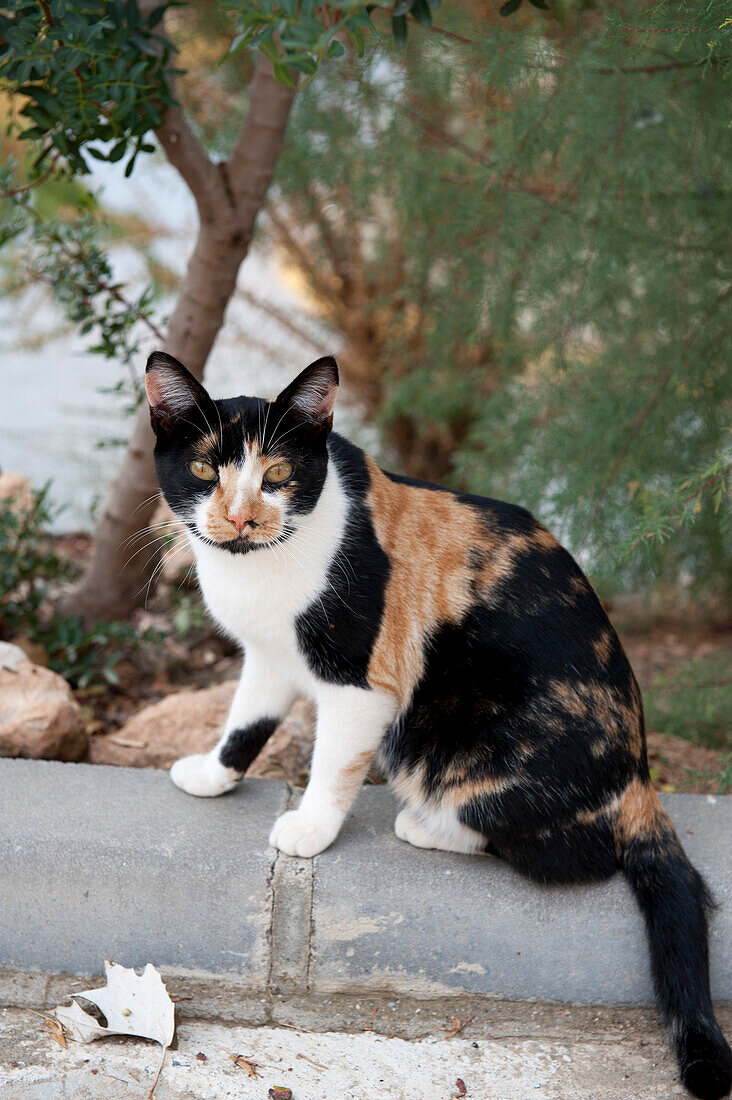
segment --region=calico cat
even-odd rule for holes
[[[220,627],[245,647],[244,667],[223,735],[214,751],[181,759],[170,770],[174,783],[194,796],[217,796],[235,786],[300,693],[316,701],[318,723],[310,779],[299,807],[276,820],[270,842],[289,856],[312,857],[332,844],[377,751],[404,806],[395,821],[396,836],[418,847],[492,853],[540,883],[577,883],[605,879],[621,869],[634,891],[647,925],[655,985],[686,1087],[698,1097],[716,1100],[731,1088],[732,1054],[714,1018],[708,978],[707,915],[711,901],[650,784],[640,691],[618,639],[582,570],[547,530],[522,508],[385,473],[361,450],[330,430],[339,380],[335,360],[326,356],[306,368],[274,401],[245,397],[215,401],[183,366],[165,353],[151,355],[146,373],[159,481],[167,502],[188,529],[205,603]]]

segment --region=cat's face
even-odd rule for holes
[[[146,387],[156,439],[155,460],[160,486],[171,508],[198,539],[236,554],[280,543],[296,529],[299,518],[311,511],[319,498],[327,474],[327,443],[338,386],[338,372],[334,358],[323,357],[304,370],[274,401],[245,397],[213,401],[200,383],[173,357],[157,352],[149,357],[146,373]]]

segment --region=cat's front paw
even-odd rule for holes
[[[185,792],[198,797],[216,797],[234,788],[242,777],[231,768],[224,767],[215,756],[209,753],[192,755],[180,759],[173,764],[170,770],[170,775],[174,784]]]
[[[327,848],[334,840],[338,832],[338,826],[329,826],[322,821],[312,818],[301,810],[286,812],[276,821],[269,838],[269,843],[288,855],[309,858],[318,854]]]

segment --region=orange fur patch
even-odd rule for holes
[[[469,562],[470,550],[482,542],[475,514],[449,494],[393,482],[368,458],[371,483],[368,499],[373,525],[380,544],[389,556],[392,569],[387,588],[381,628],[372,653],[367,678],[372,686],[396,696],[403,705],[407,703],[423,672],[426,638],[441,624],[461,621],[473,603]]]
[[[369,750],[356,755],[350,763],[341,769],[338,777],[336,798],[336,802],[341,809],[348,810],[352,804],[354,796],[360,787],[367,773],[374,754]]]
[[[465,778],[450,785],[443,785],[441,792],[440,804],[451,806],[457,810],[473,800],[480,798],[489,798],[502,793],[509,788],[519,785],[523,777],[518,770],[499,778],[485,777],[474,779]]]
[[[617,813],[616,828],[621,844],[626,845],[634,839],[648,840],[660,835],[674,834],[673,827],[654,790],[650,783],[634,778],[617,799]]]
[[[377,538],[389,557],[392,571],[387,587],[382,625],[371,656],[368,674],[369,684],[396,697],[405,706],[424,671],[426,640],[443,624],[461,622],[477,598],[489,602],[512,572],[519,557],[537,549],[551,553],[561,546],[550,532],[537,523],[528,533],[506,534],[492,524],[490,512],[480,511],[449,493],[391,481],[370,458],[366,458],[371,482],[367,500]]]
[[[556,680],[549,683],[548,689],[551,696],[560,703],[564,710],[578,717],[585,717],[588,712],[588,705],[585,697],[586,693],[584,685],[575,686],[563,681]]]
[[[576,716],[593,718],[604,731],[604,737],[596,738],[591,745],[591,752],[597,757],[601,756],[624,738],[631,753],[637,758],[641,755],[643,743],[639,692],[635,692],[630,707],[607,685],[595,682],[583,683],[569,683],[562,681],[552,681],[549,687],[549,693],[567,712]]]
[[[240,469],[231,463],[218,468],[219,481],[209,501],[204,527],[205,533],[215,541],[228,541],[237,536],[236,528],[228,521],[227,516],[237,502],[238,481],[241,475]],[[242,537],[254,543],[267,543],[279,537],[283,529],[281,509],[259,489],[248,492],[238,504],[238,511],[251,515],[257,526]],[[248,461],[254,460],[256,473],[255,484],[261,486],[266,470],[278,461],[277,457],[264,456],[256,449]],[[279,490],[278,496],[291,494],[291,488],[287,486]]]
[[[606,665],[608,662],[612,653],[613,645],[613,632],[606,627],[592,643],[593,649],[597,659],[601,664]]]

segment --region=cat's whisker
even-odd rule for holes
[[[144,500],[133,510],[132,515],[136,515],[140,511],[148,504],[157,498],[161,500],[163,499],[160,490],[156,491],[158,492],[152,494]]]
[[[128,545],[140,540],[148,534],[166,527],[173,529],[179,525],[179,521],[170,520],[150,525],[140,529],[132,535],[125,539],[120,548],[125,549]]]
[[[143,604],[144,608],[147,609],[147,604],[151,591],[152,586],[167,564],[179,557],[185,547],[179,544],[167,555],[162,557],[153,570],[147,584],[142,586],[135,595],[138,596],[145,588],[146,592]]]
[[[171,540],[173,545],[177,538],[181,537],[180,532],[177,536],[175,532],[167,532],[147,542],[136,550],[127,560],[122,568],[125,569],[139,554],[152,547],[157,543],[162,543],[166,540]],[[158,547],[155,552],[157,553],[162,547]]]

